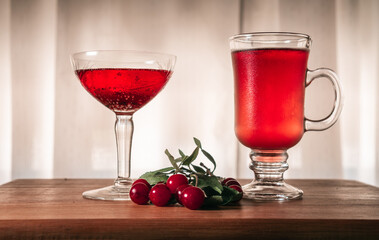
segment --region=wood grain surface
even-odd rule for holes
[[[178,205],[174,205],[166,207],[158,207],[151,205],[140,206],[130,202],[121,201],[117,202],[89,200],[82,198],[81,193],[86,190],[97,188],[112,184],[112,179],[21,179],[0,186],[0,239],[50,238],[59,239],[81,239],[85,238],[108,239],[116,238],[131,239],[198,239],[244,239],[248,238],[263,239],[379,239],[379,188],[354,181],[342,180],[288,180],[287,182],[301,188],[304,192],[304,199],[282,202],[258,202],[246,200],[242,200],[238,205],[192,211]],[[249,181],[241,180],[242,184]]]

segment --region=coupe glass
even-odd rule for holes
[[[132,137],[133,133],[133,114],[146,104],[162,90],[171,76],[177,56],[166,54],[136,51],[128,51],[118,50],[112,51],[102,50],[100,51],[89,51],[76,53],[71,56],[71,60],[73,68],[83,87],[97,100],[111,110],[116,114],[115,130],[117,149],[117,177],[114,182],[114,185],[98,189],[87,191],[83,193],[83,198],[103,200],[130,200],[129,193],[132,182],[130,175]]]
[[[288,156],[287,150],[298,143],[306,131],[320,131],[328,129],[338,120],[342,107],[342,94],[337,76],[331,69],[321,68],[312,71],[307,69],[307,64],[311,43],[311,38],[305,34],[281,32],[283,33],[252,33],[236,35],[230,38],[235,84],[235,133],[240,142],[252,150],[250,156],[251,160],[250,169],[254,171],[255,180],[243,187],[244,198],[259,200],[283,200],[301,198],[304,192],[284,182],[283,175],[288,168],[287,160]],[[304,108],[305,88],[314,80],[321,77],[326,78],[330,80],[334,89],[335,95],[334,107],[330,115],[320,120],[310,120],[304,117]]]

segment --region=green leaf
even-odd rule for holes
[[[173,167],[178,171],[179,171],[179,168],[176,162],[175,161],[174,157],[169,153],[168,148],[167,150],[166,148],[165,153],[168,157]]]
[[[154,173],[158,172],[162,172],[163,173],[164,172],[168,172],[176,168],[170,167],[165,167],[167,168],[163,168],[158,170],[152,171]]]
[[[212,173],[215,171],[216,167],[216,163],[214,159],[209,153],[202,149],[203,150],[201,150],[204,155],[208,158],[210,162],[213,162],[211,163],[215,166],[214,167],[212,171]]]
[[[223,201],[222,196],[218,195],[212,195],[214,196],[207,197],[204,201],[203,206],[207,207],[208,206],[213,206],[211,207],[215,206],[222,205]]]
[[[183,159],[182,165],[187,165],[187,166],[191,164],[197,157],[199,152],[199,147],[196,147],[195,149],[189,157],[184,160]]]
[[[181,167],[188,157],[189,156],[185,156],[182,158],[181,159],[179,166],[180,167]]]
[[[223,201],[222,205],[226,205],[232,202],[238,198],[241,193],[234,189],[224,186],[223,189],[221,196]]]
[[[205,174],[206,172],[204,169],[199,166],[191,164],[191,165],[196,172]]]
[[[196,185],[200,188],[204,188],[209,186],[210,187],[214,190],[220,194],[221,194],[223,190],[223,186],[221,184],[218,180],[216,176],[211,176],[199,174],[197,174],[198,180],[198,185]]]
[[[148,184],[154,185],[158,183],[159,182],[166,182],[168,178],[169,177],[165,174],[161,172],[147,172],[145,173],[138,178],[142,178],[146,180],[150,183]]]
[[[179,153],[183,159],[186,155],[183,153],[183,151],[179,149],[179,151],[178,149]]]
[[[238,193],[233,197],[233,198],[231,202],[234,202],[240,200],[242,196],[240,196],[244,194],[241,192],[236,191],[238,190],[232,189]]]
[[[201,149],[202,149],[202,146],[200,140],[194,137],[195,138],[193,138],[195,143],[197,146],[198,147]]]
[[[220,193],[216,191],[210,186],[207,186],[201,189],[205,192],[205,193],[207,197],[212,197],[210,196],[219,195],[220,197]]]

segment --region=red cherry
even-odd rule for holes
[[[227,182],[230,180],[232,180],[236,181],[236,179],[232,178],[227,178],[225,179],[220,183],[224,186],[226,183]]]
[[[171,197],[171,193],[169,189],[165,184],[159,183],[152,187],[152,188],[150,191],[149,196],[150,200],[154,205],[159,206],[165,206],[169,201]]]
[[[240,194],[236,195],[235,199],[233,199],[233,202],[237,202],[241,200],[243,196],[243,191],[241,187],[241,186],[236,185],[232,185],[227,187],[237,190]]]
[[[230,181],[226,181],[224,185],[226,186],[230,186],[234,185],[241,186],[239,182],[236,180],[228,180]]]
[[[181,174],[174,174],[169,177],[166,183],[167,186],[170,190],[172,194],[174,194],[177,188],[182,185],[188,184],[188,180],[186,176]]]
[[[178,203],[182,205],[183,205],[181,200],[182,196],[182,194],[184,190],[185,189],[189,187],[191,187],[191,185],[187,184],[183,185],[182,185],[177,188],[175,193],[175,197]]]
[[[192,210],[195,210],[199,208],[203,205],[205,197],[205,194],[202,189],[201,189],[197,187],[191,186],[183,190],[181,200],[184,206]]]
[[[151,189],[151,185],[147,182],[147,180],[140,178],[142,179],[138,179],[133,182],[132,186],[136,184],[137,183],[143,183],[150,189]]]
[[[129,194],[132,201],[137,204],[142,205],[147,204],[149,200],[149,192],[150,190],[148,186],[141,182],[133,184],[133,185],[130,190]]]

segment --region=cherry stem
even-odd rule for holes
[[[195,187],[197,187],[198,183],[198,176],[195,174],[191,174],[190,176],[195,178]]]

